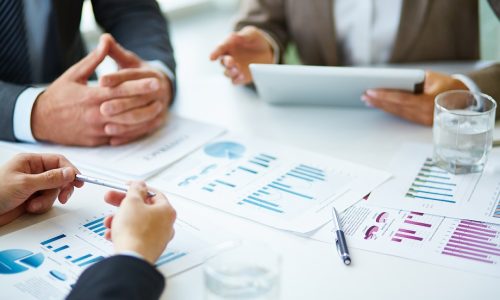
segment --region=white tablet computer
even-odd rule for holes
[[[359,99],[367,89],[380,88],[394,89],[416,93],[422,93],[425,77],[425,71],[416,69],[369,68],[353,67],[334,67],[291,65],[251,64],[250,68],[257,91],[263,100],[273,104],[323,105],[328,105],[346,107],[362,107],[366,105]]]

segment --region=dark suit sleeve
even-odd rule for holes
[[[0,103],[3,103],[0,107],[0,140],[16,141],[14,133],[14,126],[13,121],[14,111],[18,96],[28,87],[25,86],[8,83],[4,81],[0,81]]]
[[[158,60],[162,62],[174,73],[176,66],[172,46],[169,37],[168,23],[162,14],[158,4],[155,0],[92,0],[93,9],[97,23],[107,32],[113,35],[116,40],[127,49],[132,51],[145,60]]]
[[[135,299],[139,300],[158,299],[160,296],[165,286],[165,279],[155,268],[145,261],[137,258],[123,255],[118,255],[106,259],[90,267],[82,273],[72,290],[66,299],[98,299]]]

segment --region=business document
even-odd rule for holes
[[[339,212],[346,209],[389,178],[389,173],[353,163],[277,144],[264,140],[245,138],[229,133],[203,147],[159,174],[150,180],[149,184],[161,190],[172,193],[244,218],[273,227],[298,233],[306,233],[316,229],[331,219],[331,207],[334,203]]]
[[[9,299],[64,299],[81,273],[88,267],[104,259],[114,253],[112,243],[104,238],[104,218],[113,211],[104,209],[100,211],[88,210],[83,210],[59,216],[4,236],[0,238],[0,277],[2,298]],[[217,253],[218,249],[229,237],[219,230],[212,228],[206,224],[201,226],[195,222],[178,219],[175,224],[175,235],[165,251],[156,262],[156,267],[167,277],[172,276],[202,263],[208,258]]]
[[[167,123],[153,134],[149,136],[126,145],[118,146],[103,146],[94,148],[82,147],[70,147],[41,143],[34,144],[12,143],[2,143],[6,146],[27,152],[57,153],[64,155],[78,167],[87,171],[123,180],[138,179],[142,180],[148,178],[199,147],[223,133],[224,129],[220,127],[184,118],[174,115],[170,115]]]
[[[456,219],[430,215],[419,212],[376,207],[369,205],[371,198],[367,201],[362,200],[341,214],[341,225],[346,236],[348,246],[423,262],[471,272],[479,273],[491,276],[500,277],[500,225],[462,219]],[[313,239],[334,244],[335,226],[330,222],[313,235]]]
[[[483,172],[460,175],[454,175],[435,166],[432,161],[432,145],[408,144],[403,146],[395,157],[390,170],[395,176],[371,194],[369,204],[411,211],[419,211],[430,214],[462,219],[468,219],[490,223],[500,224],[500,151],[496,150],[492,151]]]

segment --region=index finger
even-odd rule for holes
[[[220,56],[227,54],[229,47],[229,46],[226,41],[224,43],[218,46],[210,55],[210,60],[213,61],[217,60]]]
[[[33,169],[32,171],[36,173],[40,173],[51,170],[56,169],[67,167],[74,169],[77,174],[81,173],[67,158],[62,155],[56,154],[25,154],[25,158]]]

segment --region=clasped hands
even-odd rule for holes
[[[125,49],[115,41],[111,35],[105,33],[101,37],[98,47],[56,79],[37,99],[33,107],[31,123],[33,135],[37,140],[66,145],[91,146],[106,145],[119,145],[131,142],[154,131],[164,123],[168,106],[172,98],[172,85],[168,77],[163,73],[153,68],[133,53]],[[106,56],[112,57],[119,67],[119,71],[100,77],[98,86],[88,86],[88,80]]]

